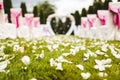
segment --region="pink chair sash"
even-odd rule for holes
[[[90,28],[92,28],[94,23],[95,23],[96,19],[97,18],[88,18],[88,23],[89,21]]]
[[[4,8],[3,3],[4,2],[0,2],[0,10],[2,10]]]
[[[34,27],[37,27],[40,23],[39,18],[35,18],[33,19],[34,23]]]
[[[21,11],[17,11],[11,10],[11,13],[12,23],[16,24],[17,29],[19,26],[19,18],[18,20],[19,16],[23,15],[21,13]]]
[[[27,25],[31,30],[32,28],[32,22],[34,17],[30,15],[29,16],[25,16],[25,18]]]
[[[109,6],[109,10],[113,12],[113,20],[114,26],[115,24],[118,28],[119,30],[120,28],[120,8],[110,7]]]
[[[87,26],[87,21],[83,20],[82,20],[81,24],[82,24],[85,29]]]
[[[100,20],[101,24],[102,25],[106,25],[107,14],[106,16],[106,14],[102,14],[98,13],[97,15]]]

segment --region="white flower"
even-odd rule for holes
[[[34,51],[35,50],[38,48],[35,46],[32,47]]]
[[[95,69],[99,69],[99,71],[104,71],[105,69],[106,68],[102,65],[95,65],[94,67]]]
[[[104,44],[101,48],[102,51],[107,52],[108,48],[107,50],[108,44]]]
[[[107,77],[108,75],[108,74],[103,72],[99,72],[98,75],[101,77]]]
[[[56,66],[57,63],[55,62],[53,58],[51,58],[50,61],[50,66]]]
[[[90,58],[83,58],[84,61],[86,61]]]
[[[97,55],[91,51],[89,50],[88,49],[88,53],[90,56],[97,57]]]
[[[98,51],[97,49],[96,54],[100,55],[104,55],[105,53],[100,51],[99,49]]]
[[[69,46],[69,43],[63,43],[62,45],[65,47]]]
[[[40,58],[44,58],[44,51],[43,49],[41,55],[40,53]]]
[[[19,50],[22,54],[24,51],[24,47],[19,47],[18,52]]]
[[[47,48],[50,49],[48,50],[52,52],[54,50],[51,45],[48,45]]]
[[[82,46],[80,46],[81,51],[82,50],[86,50],[86,47]]]
[[[70,49],[70,52],[72,55],[76,55],[76,50],[74,49]]]
[[[56,49],[60,46],[58,44],[54,44],[53,47],[53,49]]]
[[[63,56],[61,56],[56,59],[57,62],[62,62],[71,63],[73,63],[63,58]]]
[[[8,61],[3,61],[1,62],[0,63],[0,72],[4,72],[4,70],[10,62]]]
[[[63,63],[57,63],[56,67],[57,65],[56,70],[60,70],[63,71],[62,64]]]
[[[30,60],[29,56],[23,56],[21,60],[22,60],[22,61],[25,65],[29,65],[30,64]]]
[[[19,47],[19,45],[14,45],[13,50],[14,51],[18,51]]]
[[[33,50],[32,49],[32,53],[35,53],[37,51]]]
[[[82,72],[81,75],[83,78],[84,79],[88,79],[91,75],[89,72],[85,73]]]
[[[38,80],[35,78],[31,78],[33,79],[29,79],[32,80]]]
[[[5,47],[6,46],[1,46],[0,49],[0,53],[2,53]]]
[[[79,64],[75,66],[81,70],[84,70],[84,66],[80,64]]]
[[[99,70],[100,71],[104,71],[106,67],[107,68],[110,68],[112,65],[109,64],[113,61],[109,58],[105,60],[95,60],[96,64],[94,67],[94,68]]]
[[[72,53],[63,53],[62,56],[66,56],[65,57],[70,55]]]
[[[86,53],[83,55],[87,58],[89,58],[90,55],[87,53]]]

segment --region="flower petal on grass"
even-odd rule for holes
[[[89,72],[85,73],[82,72],[81,75],[83,78],[84,79],[88,79],[91,75]]]

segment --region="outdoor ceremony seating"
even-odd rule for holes
[[[120,2],[112,3],[111,1],[109,4],[109,9],[111,12],[113,16],[113,23],[115,27],[115,40],[120,40]]]
[[[107,10],[98,10],[97,14],[99,19],[100,19],[101,27],[100,25],[99,29],[101,32],[101,33],[103,40],[114,40],[115,30],[115,28],[113,22],[113,18],[111,12]]]

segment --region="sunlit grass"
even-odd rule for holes
[[[14,58],[10,60],[10,64],[5,68],[5,71],[9,70],[9,72],[0,72],[0,80],[29,80],[33,78],[35,78],[38,80],[83,80],[82,76],[81,75],[82,72],[88,72],[92,74],[88,80],[105,80],[103,79],[110,80],[120,80],[120,59],[115,58],[111,53],[110,49],[108,48],[109,49],[105,52],[101,50],[101,46],[102,46],[105,44],[107,44],[115,46],[118,50],[118,54],[120,54],[120,41],[102,41],[98,40],[86,39],[81,38],[72,36],[54,36],[52,37],[45,37],[38,39],[29,40],[21,39],[17,39],[13,40],[11,39],[1,40],[0,42],[0,46],[5,46],[4,50],[2,51],[0,48],[0,54],[3,53],[5,54],[3,55],[0,55],[1,61],[0,59],[1,62],[10,59],[13,55],[14,57]],[[70,48],[74,49],[77,47],[81,47],[79,46],[83,46],[87,49],[84,49],[86,50],[79,48],[79,51],[74,55],[63,56],[65,59],[72,62],[72,64],[63,62],[62,64],[63,70],[56,70],[56,66],[50,66],[50,59],[53,58],[54,60],[56,59],[64,53],[70,53]],[[112,67],[108,68],[106,68],[104,72],[105,72],[109,75],[106,77],[101,77],[97,74],[101,71],[94,69],[94,65],[96,65],[95,60],[96,59],[100,60],[104,59],[108,59],[106,58],[111,58],[112,60]],[[95,52],[98,50],[102,51],[103,52],[109,56],[107,57],[106,57],[103,55],[97,55],[97,57],[91,56],[90,56],[88,60],[83,60],[85,52],[86,54],[88,50],[89,50],[96,54]],[[25,65],[21,60],[21,58],[24,56],[29,56],[30,58],[30,63],[29,65]],[[20,51],[13,51],[14,45],[18,45],[25,48],[23,53]],[[44,58],[40,58],[40,56],[37,60],[35,54],[41,54],[42,51],[44,51]],[[84,70],[83,71],[77,68],[76,65],[79,64],[80,64],[84,66]],[[48,49],[48,45],[52,46],[53,47],[56,43],[58,46],[58,48],[53,48],[50,50]],[[3,57],[5,55],[7,55],[9,56],[4,59],[3,58]],[[33,49],[33,46],[37,47],[35,48],[37,49]],[[24,68],[27,67],[26,69]]]

